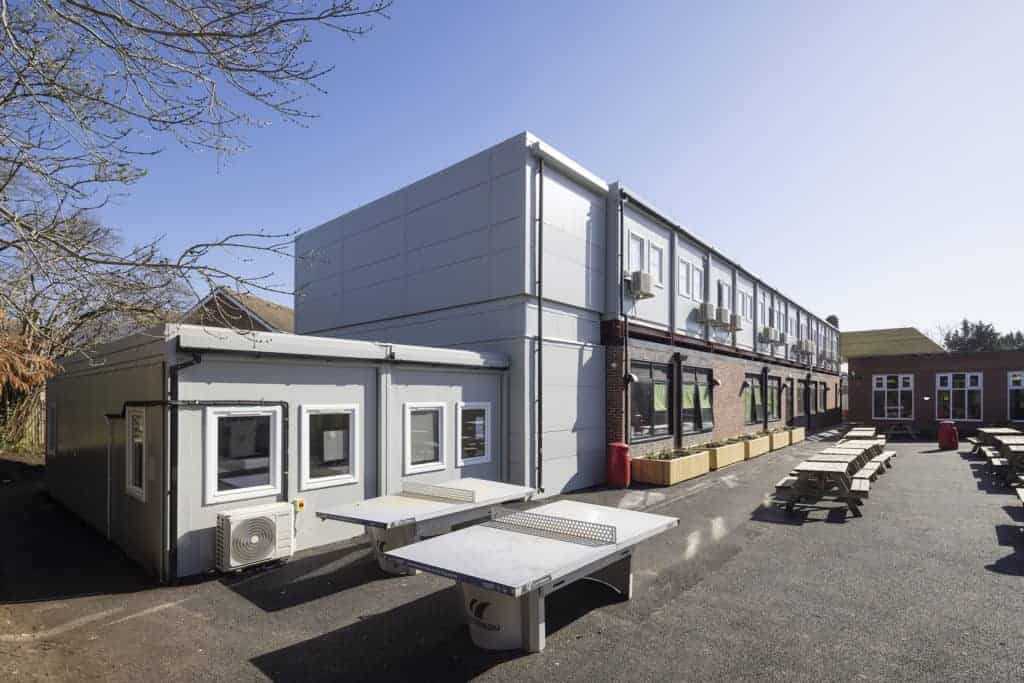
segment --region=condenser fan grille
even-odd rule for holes
[[[275,548],[276,542],[275,521],[268,517],[254,517],[237,522],[231,531],[231,554],[235,562],[239,564],[245,564],[261,560],[271,555]]]

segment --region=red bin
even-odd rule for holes
[[[607,481],[609,486],[625,488],[629,487],[631,478],[630,471],[630,465],[629,446],[621,442],[608,443],[606,470]]]
[[[939,423],[938,430],[938,447],[942,450],[959,450],[959,437],[958,430],[954,422],[949,420],[946,420]]]

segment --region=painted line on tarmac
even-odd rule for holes
[[[38,632],[17,634],[0,634],[0,642],[26,642],[49,638],[81,627],[88,624],[105,618],[117,613],[124,611],[125,607],[115,607],[71,620],[61,625]]]
[[[162,611],[169,608],[175,607],[187,601],[187,598],[173,602],[164,603],[151,607],[110,622],[103,626],[111,626],[125,622],[133,619]]]

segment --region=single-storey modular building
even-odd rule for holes
[[[64,372],[50,381],[47,390],[47,484],[51,494],[164,581],[212,570],[215,565],[217,513],[282,501],[294,504],[293,545],[299,550],[362,534],[361,526],[320,522],[314,513],[321,508],[402,490],[404,480],[431,483],[467,476],[499,480],[507,475],[507,358],[501,354],[273,333],[235,331],[188,325],[167,325],[102,346],[88,359],[64,361]]]

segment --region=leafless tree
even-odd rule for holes
[[[95,211],[145,176],[147,160],[169,143],[215,152],[219,161],[244,149],[246,131],[279,120],[305,125],[313,116],[300,105],[304,94],[320,91],[319,81],[334,67],[308,59],[308,47],[315,38],[335,36],[356,40],[388,11],[392,0],[0,0],[0,310],[3,314],[8,368],[45,368],[32,363],[67,353],[86,352],[91,344],[144,321],[155,319],[222,284],[237,290],[282,290],[271,273],[254,271],[256,252],[291,256],[291,234],[270,234],[255,228],[188,246],[176,254],[165,254],[162,237],[140,244],[131,244],[94,220]]]

